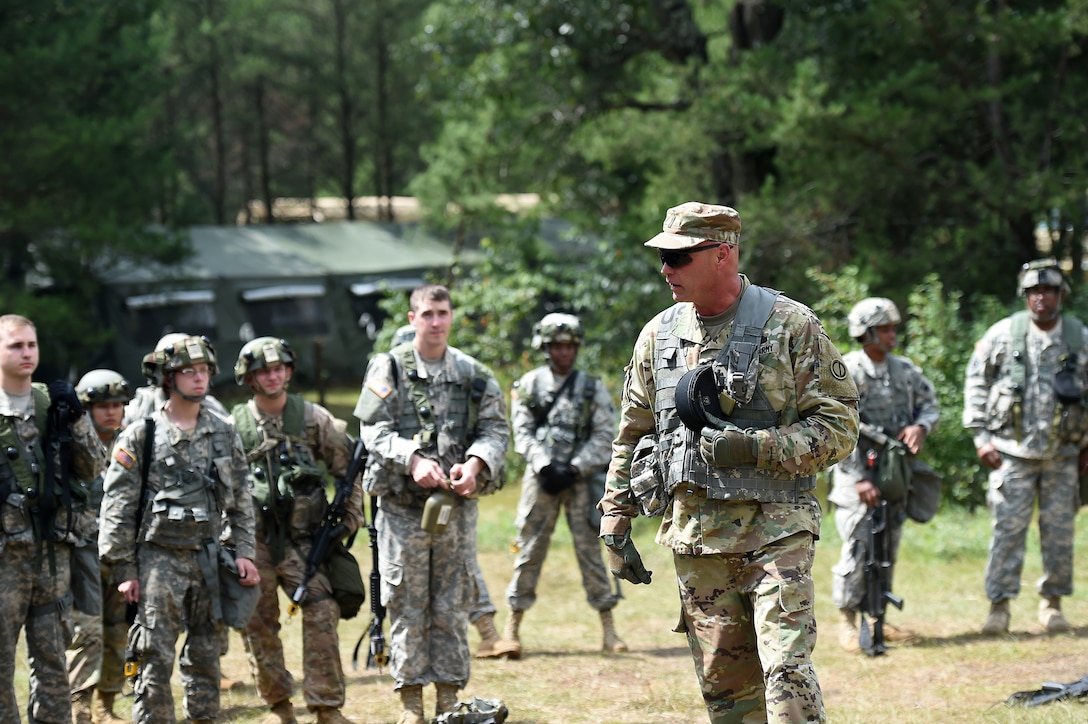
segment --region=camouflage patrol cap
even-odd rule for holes
[[[666,249],[686,249],[698,246],[708,241],[719,242],[734,245],[740,241],[741,222],[738,212],[731,207],[705,204],[698,202],[687,202],[668,210],[663,225],[663,231],[644,244],[645,246]]]
[[[1018,275],[1018,285],[1017,290],[1018,296],[1025,296],[1027,290],[1036,286],[1047,286],[1059,288],[1062,293],[1068,294],[1071,290],[1070,284],[1063,273],[1059,264],[1054,257],[1034,260],[1023,264]]]

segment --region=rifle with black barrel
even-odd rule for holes
[[[359,475],[367,460],[367,449],[360,438],[355,443],[352,456],[345,476],[337,480],[333,500],[329,503],[306,560],[304,573],[300,583],[291,597],[292,604],[290,613],[294,613],[305,598],[307,585],[318,570],[329,558],[335,546],[339,545],[348,528],[343,524],[346,507],[350,499],[355,480]]]
[[[357,669],[359,650],[364,639],[369,638],[369,646],[366,668],[376,668],[380,671],[389,662],[383,630],[386,608],[381,602],[381,578],[379,565],[380,559],[376,528],[377,498],[371,498],[371,515],[367,520],[367,528],[372,557],[372,567],[369,577],[369,593],[372,618],[367,630],[359,639],[354,648],[352,662],[353,669]],[[364,518],[366,504],[364,500]]]
[[[866,654],[873,657],[883,655],[887,650],[884,640],[884,620],[887,604],[891,604],[902,611],[904,603],[902,598],[892,593],[889,580],[892,563],[890,559],[887,523],[888,503],[882,498],[877,505],[870,509],[863,524],[868,526],[864,567],[865,592],[861,606],[861,620],[859,628],[859,646]],[[867,467],[871,472],[875,471],[877,456],[876,450],[870,450],[866,457]],[[872,620],[872,634],[866,619],[867,614]]]

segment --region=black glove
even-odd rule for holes
[[[542,489],[552,495],[557,495],[575,484],[578,476],[576,470],[572,465],[564,463],[551,463],[542,468],[539,475]]]
[[[701,432],[701,439],[699,444],[701,456],[708,465],[719,467],[736,467],[746,464],[754,464],[757,460],[757,442],[754,436],[732,424],[727,424],[726,428],[720,430],[713,427],[705,427]]]
[[[634,544],[630,539],[630,534],[628,532],[621,535],[606,534],[602,537],[606,547],[606,555],[609,569],[614,576],[628,581],[635,584],[647,584],[651,582],[652,571],[647,570]]]
[[[50,409],[51,413],[58,411],[62,405],[67,406],[67,419],[58,420],[63,424],[71,424],[78,420],[83,414],[83,408],[73,386],[65,380],[58,379],[48,384],[48,392],[51,400]]]

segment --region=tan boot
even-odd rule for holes
[[[511,609],[501,639],[494,645],[498,655],[516,660],[521,658],[522,646],[519,637],[519,627],[524,615],[524,610]]]
[[[262,720],[261,724],[298,724],[297,720],[294,713],[294,707],[290,699],[284,699],[272,705],[269,713],[266,718]]]
[[[1061,598],[1056,596],[1044,598],[1040,603],[1039,608],[1039,618],[1040,622],[1045,628],[1047,633],[1066,633],[1071,630],[1071,626],[1061,612]]]
[[[317,724],[354,724],[354,722],[343,715],[339,708],[333,707],[319,707],[317,710]]]
[[[610,609],[600,611],[600,615],[603,632],[603,651],[611,653],[618,653],[627,652],[628,648],[626,644],[618,635],[615,631],[612,612]]]
[[[114,714],[113,709],[116,695],[115,692],[104,692],[96,689],[96,694],[93,701],[92,710],[92,721],[96,724],[123,724],[126,720]]]
[[[857,653],[860,651],[859,632],[857,621],[857,612],[852,610],[844,609],[839,609],[840,619],[838,639],[840,645],[843,650],[849,653]]]
[[[72,718],[73,724],[92,724],[92,700],[94,689],[92,688],[70,694],[71,700]]]
[[[987,620],[981,630],[981,634],[985,636],[998,636],[1007,633],[1009,629],[1010,616],[1009,599],[1004,599],[997,602],[992,602]]]
[[[490,613],[486,613],[477,619],[474,624],[479,632],[481,639],[479,647],[475,655],[478,658],[493,658],[502,655],[496,648],[496,644],[500,643],[500,637],[494,625],[494,614]]]
[[[458,704],[457,693],[459,688],[456,684],[440,683],[436,683],[436,717],[454,710]]]
[[[405,686],[398,690],[399,695],[402,703],[403,712],[398,720],[397,724],[426,724],[423,712],[422,685],[410,685]]]

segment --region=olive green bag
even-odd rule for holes
[[[356,616],[366,599],[366,590],[357,560],[343,544],[339,543],[333,546],[327,562],[327,572],[333,597],[340,609],[340,615],[342,619],[350,619]]]
[[[879,490],[882,498],[890,503],[897,503],[906,498],[911,482],[911,469],[909,452],[905,444],[890,437],[878,456],[874,482]]]

